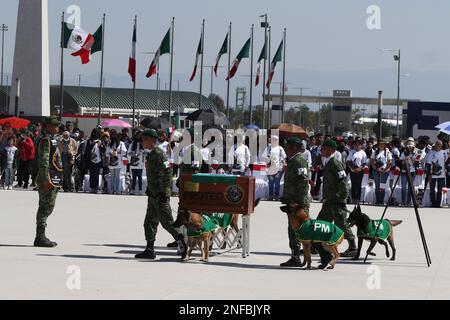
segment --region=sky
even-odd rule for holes
[[[402,74],[410,74],[402,78],[402,97],[432,101],[450,101],[450,20],[448,16],[450,1],[442,0],[278,0],[229,0],[225,1],[209,0],[173,0],[159,1],[137,0],[49,0],[50,75],[52,83],[59,83],[59,46],[61,13],[74,4],[80,8],[80,23],[82,28],[92,33],[100,26],[102,14],[106,12],[105,65],[106,86],[127,87],[132,85],[126,69],[131,48],[132,27],[134,15],[138,14],[138,87],[152,89],[157,85],[155,79],[146,79],[145,75],[153,56],[145,53],[155,51],[169,27],[171,18],[175,16],[174,74],[174,89],[199,91],[198,78],[189,84],[189,77],[193,68],[199,38],[202,19],[206,19],[205,44],[205,65],[213,65],[227,31],[228,23],[233,22],[232,61],[249,36],[251,24],[255,24],[254,56],[256,60],[262,48],[264,37],[263,30],[259,26],[261,14],[267,13],[272,29],[272,54],[281,41],[283,29],[287,27],[286,72],[288,94],[298,94],[298,87],[311,87],[304,94],[313,94],[320,91],[329,94],[335,89],[351,89],[354,96],[376,96],[378,90],[385,90],[385,97],[396,97],[397,66],[391,53],[381,52],[382,48],[398,48],[402,50]],[[94,55],[91,62],[84,66],[68,50],[65,54],[65,84],[78,86],[78,74],[82,75],[82,85],[98,85],[101,55]],[[0,22],[9,26],[5,41],[5,72],[10,73],[12,68],[18,0],[1,0]],[[249,87],[250,63],[245,59],[231,85],[231,102],[237,85]],[[367,26],[368,15],[367,10],[373,4],[380,8],[380,30],[369,30]],[[224,97],[226,90],[226,68],[214,80],[214,91]],[[164,55],[161,59],[162,87],[168,82],[169,57]],[[210,69],[204,69],[204,94],[210,94]],[[273,91],[278,92],[282,68],[279,64],[275,78]],[[261,87],[254,89],[254,103],[260,103],[262,94]],[[220,64],[226,66],[227,62],[225,56]]]

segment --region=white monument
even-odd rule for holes
[[[10,100],[9,113],[14,115],[16,111],[15,106],[15,99],[17,91],[17,79],[20,79],[19,102],[18,112],[26,116],[50,116],[50,93],[49,70],[48,16],[48,0],[19,0],[16,37],[14,56],[12,81]]]

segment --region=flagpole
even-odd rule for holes
[[[61,122],[62,122],[64,109],[64,40],[65,36],[64,31],[65,18],[65,14],[63,11],[62,15],[61,28],[61,54],[60,75],[60,113],[59,117]]]
[[[171,31],[171,49],[170,72],[169,94],[169,122],[172,123],[171,115],[172,105],[172,92],[173,72],[173,67],[174,47],[174,31],[175,19],[173,16],[172,20]]]
[[[230,80],[231,56],[231,52],[232,38],[231,40],[232,32],[232,23],[230,22],[229,28],[228,47],[228,64],[227,91],[227,116],[228,120],[230,116]]]
[[[135,74],[135,78],[133,82],[133,117],[132,115],[133,121],[133,128],[134,130],[136,126],[135,122],[136,114],[136,88],[137,74]],[[133,44],[135,52],[135,58],[134,56],[135,61],[137,58],[136,51],[137,53],[137,15],[135,15],[134,24],[134,29],[133,33],[135,33],[136,31],[136,43]],[[137,68],[134,69],[137,70]]]
[[[252,24],[251,31],[251,52],[250,57],[251,55],[250,68],[250,90],[249,109],[249,124],[252,124],[252,113],[253,93],[253,77],[254,49],[254,24]]]
[[[268,31],[268,19],[267,14],[268,13],[264,14],[264,60],[263,81],[263,94],[262,115],[262,127],[264,130],[266,118],[266,107],[265,109],[266,103],[266,75],[267,63],[268,49],[267,45]]]
[[[103,15],[102,28],[102,52],[101,61],[100,82],[100,87],[99,102],[98,121],[98,125],[102,124],[101,123],[102,108],[103,98],[103,83],[104,63],[104,53],[105,49],[104,45],[105,39],[105,28],[106,14]]]
[[[282,123],[286,122],[285,121],[285,99],[286,79],[286,34],[286,28],[284,28],[283,43],[283,78],[282,83],[283,87],[282,92]]]
[[[268,106],[267,125],[267,126],[268,131],[271,127],[271,106],[270,102],[271,96],[270,84],[268,88],[267,87]],[[271,28],[269,25],[268,30],[268,52],[267,61],[272,61],[270,60],[271,54]],[[266,64],[269,66],[270,66],[270,64]],[[266,86],[266,84],[263,85]]]
[[[203,19],[201,35],[201,58],[200,77],[200,85],[199,104],[199,109],[202,109],[202,99],[203,81],[203,77],[204,53],[204,43],[205,23],[205,19]]]

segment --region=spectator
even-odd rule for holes
[[[136,183],[138,182],[139,190],[138,194],[142,194],[143,188],[143,179],[142,181],[143,174],[143,170],[145,166],[145,155],[144,150],[142,146],[142,133],[143,132],[139,131],[135,133],[133,141],[128,150],[128,157],[130,160],[130,167],[132,175],[132,180],[130,192],[131,196],[135,194],[136,187]]]
[[[373,169],[373,173],[375,182],[376,205],[383,205],[385,196],[386,185],[393,159],[391,153],[387,147],[385,141],[379,141],[377,145],[376,151],[372,153],[371,161],[371,165]]]
[[[286,154],[283,148],[279,144],[279,137],[274,135],[270,137],[270,142],[265,151],[263,152],[262,159],[267,165],[267,171],[269,190],[269,201],[278,201],[280,194],[280,183],[283,172],[284,167],[286,163]]]
[[[100,170],[102,166],[102,162],[100,150],[101,141],[100,138],[101,131],[98,127],[92,130],[90,138],[87,143],[86,146],[84,158],[85,167],[89,172],[89,185],[91,193],[98,193],[99,189],[99,180]]]
[[[116,132],[112,132],[111,138],[109,143],[106,149],[106,154],[109,161],[108,165],[109,169],[110,177],[110,187],[109,191],[113,194],[120,194],[122,190],[120,183],[121,183],[121,173],[124,168],[124,164],[123,160],[127,158],[127,149],[124,142],[120,140],[120,135]]]
[[[445,170],[446,164],[448,160],[448,153],[444,150],[442,150],[443,143],[439,140],[437,140],[432,151],[429,154],[427,158],[427,164],[429,173],[430,193],[430,198],[432,207],[437,208],[441,208],[442,194],[442,190],[445,184]]]
[[[249,166],[251,157],[249,149],[245,143],[245,137],[240,135],[241,136],[236,137],[234,146],[230,150],[228,156],[228,163],[232,165],[231,170],[232,174],[244,176]]]
[[[409,193],[408,178],[406,168],[406,162],[409,166],[409,171],[413,182],[416,174],[416,158],[418,151],[415,147],[415,142],[414,138],[409,138],[405,144],[405,148],[400,157],[401,177],[401,190],[402,206],[410,206],[412,198],[410,191]]]
[[[123,128],[121,132],[120,139],[120,141],[122,141],[127,149],[128,149],[130,145],[133,141],[129,136],[129,129],[127,128]]]
[[[361,140],[355,140],[353,144],[354,149],[350,151],[347,160],[347,165],[349,169],[350,173],[351,185],[351,197],[354,204],[359,204],[361,197],[361,193],[362,181],[364,174],[364,169],[368,162],[366,154],[362,149],[362,144]]]
[[[19,154],[18,149],[15,145],[15,137],[8,137],[7,144],[4,149],[3,163],[2,167],[4,168],[5,174],[5,190],[12,190],[15,176],[15,171],[17,170],[18,164]]]
[[[77,154],[77,144],[75,140],[70,136],[70,131],[66,131],[62,133],[61,138],[58,143],[58,149],[60,153],[63,166],[63,190],[66,192],[74,192],[74,186],[72,180],[72,175],[73,167],[75,163],[75,158]]]
[[[86,168],[84,160],[85,153],[86,151],[87,141],[84,137],[84,132],[80,130],[78,138],[76,139],[78,143],[77,154],[75,158],[75,167],[76,171],[74,175],[74,183],[75,183],[74,187],[76,192],[80,192],[82,189],[85,174],[87,173]]]
[[[23,187],[24,189],[28,188],[32,168],[32,164],[34,160],[35,156],[35,148],[33,140],[25,134],[21,134],[19,140],[18,146],[20,162],[19,160],[19,168],[17,178],[18,181],[17,186],[19,188]]]

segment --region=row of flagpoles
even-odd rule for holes
[[[282,110],[282,120],[284,120],[285,90],[286,76],[286,29],[284,29],[283,38],[271,62],[266,82],[267,63],[270,59],[271,30],[267,20],[267,15],[263,15],[264,21],[261,25],[264,29],[264,44],[257,62],[257,70],[255,82],[253,84],[254,46],[254,25],[251,26],[250,36],[236,57],[231,66],[232,32],[232,23],[230,23],[226,36],[217,56],[213,70],[216,77],[218,76],[219,63],[223,55],[228,54],[227,92],[226,105],[228,118],[230,107],[230,81],[236,74],[243,59],[250,59],[250,90],[249,113],[249,124],[252,124],[253,92],[253,86],[258,87],[261,80],[261,70],[263,66],[263,128],[267,124],[268,129],[271,122],[269,109],[270,89],[278,62],[283,61],[283,85],[281,106]],[[64,48],[73,50],[72,56],[79,56],[83,64],[89,63],[92,53],[101,52],[101,61],[98,115],[98,124],[101,122],[103,98],[104,42],[106,16],[103,15],[102,24],[93,35],[76,26],[66,23],[63,12],[61,27],[61,86],[60,117],[62,118],[64,110]],[[159,73],[159,60],[162,55],[170,54],[169,107],[169,119],[172,112],[172,88],[173,78],[174,40],[175,18],[172,18],[171,25],[154,56],[146,75],[147,79]],[[191,83],[196,77],[198,69],[200,69],[199,94],[199,109],[202,104],[205,31],[205,20],[202,21],[200,39],[197,49],[194,69],[189,80]],[[128,72],[133,82],[133,119],[135,119],[136,109],[137,43],[137,15],[134,19],[132,42],[132,48],[129,60]],[[266,110],[266,100],[268,105]]]

